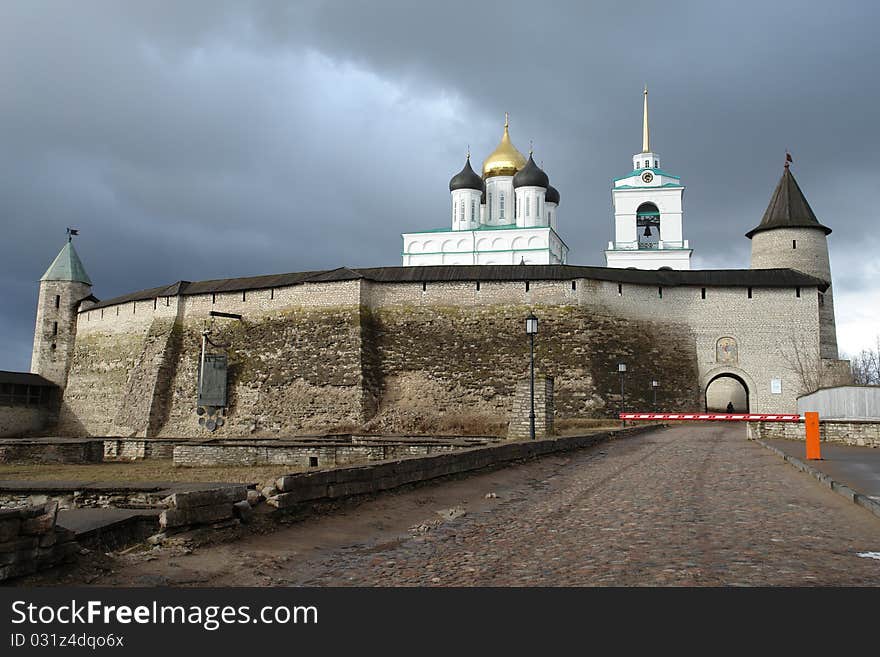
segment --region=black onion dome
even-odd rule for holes
[[[480,175],[476,174],[471,167],[469,156],[462,170],[450,179],[449,188],[450,192],[461,189],[471,189],[479,191],[483,189],[483,181]]]
[[[554,187],[552,185],[548,185],[545,196],[545,202],[559,204],[560,200],[560,196],[558,190]]]
[[[530,155],[529,159],[525,166],[513,176],[513,187],[516,188],[530,186],[542,187],[546,189],[549,184],[549,179],[546,173],[538,167],[534,161],[532,156]]]

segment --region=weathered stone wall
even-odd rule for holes
[[[156,378],[145,370],[150,366],[144,362],[151,330],[165,318],[168,327],[177,315],[178,304],[175,298],[172,303],[132,302],[80,313],[71,367],[62,403],[58,428],[61,435],[80,436],[134,435],[142,432],[148,420],[144,414],[153,401],[149,384],[138,385],[139,377]],[[119,427],[117,421],[124,422],[129,426]],[[138,398],[129,398],[129,394],[137,394]]]
[[[104,439],[103,444],[103,461],[123,461],[153,459],[169,459],[173,458],[174,441],[158,439],[148,440],[124,439]]]
[[[537,372],[554,378],[557,418],[610,417],[623,409],[617,363],[626,362],[626,410],[652,408],[651,379],[660,380],[656,408],[671,411],[703,410],[705,386],[717,375],[736,375],[748,386],[751,412],[793,411],[800,390],[799,377],[784,356],[791,337],[818,352],[819,318],[816,289],[755,288],[750,296],[742,287],[658,287],[579,279],[574,281],[490,282],[380,283],[358,280],[156,299],[82,312],[60,426],[64,435],[157,435],[169,437],[273,436],[363,429],[385,433],[506,433],[516,382],[527,374],[529,361],[524,319],[532,310],[541,320],[536,345]],[[196,392],[201,332],[211,310],[243,314],[243,321],[217,318],[210,338],[229,347],[228,411],[223,426],[212,434],[197,425]],[[720,338],[734,339],[736,351],[721,359],[717,346]],[[770,389],[773,379],[782,383],[779,394]]]
[[[554,401],[554,380],[549,377],[540,377],[536,375],[534,389],[535,435],[542,438],[553,435],[555,410]],[[531,437],[531,382],[529,378],[518,382],[515,393],[507,437],[511,439],[523,439]]]
[[[64,563],[74,561],[79,549],[72,532],[56,525],[58,506],[54,502],[43,505],[11,509],[0,509],[0,581],[29,574]]]
[[[540,439],[533,441],[503,441],[494,445],[439,454],[434,454],[342,468],[325,469],[309,472],[291,474],[278,479],[275,484],[276,492],[267,498],[267,503],[280,509],[292,509],[302,504],[320,500],[338,499],[356,495],[371,494],[441,477],[460,474],[513,461],[528,459],[548,454],[588,447],[613,439],[636,435],[656,429],[656,426],[639,426],[609,432],[595,433],[590,435]]]
[[[865,447],[880,447],[880,421],[860,420],[843,421],[839,420],[820,420],[820,440],[828,442]],[[798,422],[748,422],[748,433],[750,439],[783,439],[805,441],[805,430],[804,421]]]
[[[756,233],[751,239],[751,268],[791,268],[819,278],[829,283],[829,287],[823,292],[814,291],[820,301],[818,310],[820,338],[820,354],[823,359],[837,360],[838,356],[833,296],[831,270],[826,236],[821,229],[805,228],[777,228]]]
[[[77,313],[79,301],[90,294],[90,286],[84,283],[68,281],[41,281],[39,291],[32,355],[31,371],[43,376],[57,385],[64,387],[71,363],[79,323]]]
[[[40,433],[57,419],[57,415],[50,406],[36,405],[0,405],[0,438],[26,435]]]
[[[380,442],[375,440],[371,443],[358,443],[274,444],[270,442],[251,444],[231,444],[227,442],[192,443],[181,443],[174,447],[173,456],[175,466],[191,467],[232,465],[230,466],[254,466],[275,465],[298,468],[329,467],[452,451],[476,446],[478,443],[457,441],[448,443],[437,442]]]
[[[103,460],[103,443],[99,440],[64,440],[38,439],[32,440],[24,438],[0,441],[0,463],[10,464],[33,463],[97,463]]]

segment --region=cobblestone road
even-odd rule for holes
[[[760,445],[746,441],[744,426],[718,424],[680,426],[483,474],[380,497],[341,513],[312,519],[264,536],[253,536],[232,544],[202,548],[189,555],[160,555],[149,563],[123,565],[96,584],[376,586],[648,585],[880,585],[880,560],[856,556],[861,552],[880,552],[880,521],[788,465]],[[460,505],[468,511],[465,516],[443,521],[436,510]],[[498,498],[484,499],[488,492],[497,492]]]
[[[577,452],[549,478],[537,481],[511,499],[500,499],[494,510],[475,513],[376,554],[360,551],[334,554],[317,574],[298,584],[315,585],[784,585],[880,585],[880,561],[856,556],[857,552],[880,551],[880,521],[795,470],[759,446],[743,439],[743,427],[717,424],[681,426],[609,445],[603,449]]]

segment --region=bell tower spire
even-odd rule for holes
[[[648,109],[648,94],[647,85],[645,85],[643,93],[644,98],[643,105],[643,140],[642,153],[650,153],[650,137],[649,132]]]

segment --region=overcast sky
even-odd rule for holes
[[[631,170],[631,155],[641,149],[641,89],[650,88],[652,145],[666,169],[686,184],[684,231],[694,250],[694,268],[749,267],[749,241],[742,235],[758,223],[782,171],[786,147],[794,154],[793,172],[821,222],[835,230],[830,239],[840,349],[850,353],[868,345],[880,330],[880,241],[876,208],[879,170],[878,2],[543,2],[246,2],[130,2],[3,0],[0,4],[0,288],[0,369],[28,370],[39,279],[64,242],[66,225],[81,229],[76,245],[100,299],[171,282],[351,266],[400,265],[401,232],[446,226],[450,217],[448,181],[461,167],[469,144],[476,168],[500,140],[505,110],[510,112],[512,142],[526,153],[530,141],[561,197],[558,229],[570,247],[570,264],[604,265],[603,249],[612,232],[610,180]]]

